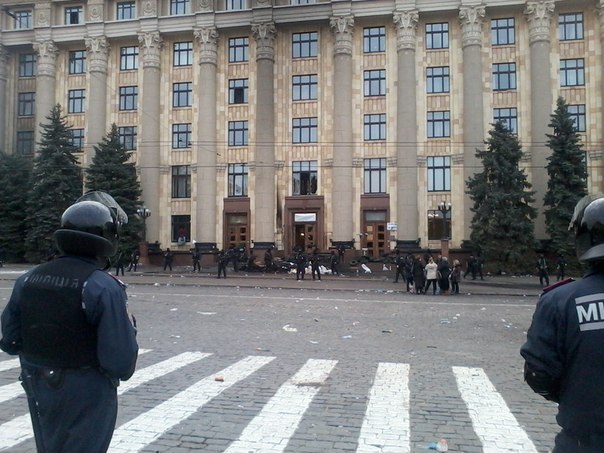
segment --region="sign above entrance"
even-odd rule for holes
[[[316,213],[295,213],[294,216],[294,222],[316,222]]]
[[[388,223],[387,224],[387,230],[390,231],[397,231],[397,223],[394,223],[390,222]]]

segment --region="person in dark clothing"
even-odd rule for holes
[[[557,281],[560,281],[565,279],[565,271],[567,263],[565,258],[563,254],[559,253],[557,259],[556,265],[557,273]]]
[[[168,267],[170,271],[172,271],[172,267],[173,259],[174,256],[170,249],[171,248],[167,248],[165,253],[164,254],[164,263],[163,268],[164,272]]]
[[[119,276],[120,270],[121,272],[123,277],[125,270],[125,261],[124,256],[122,251],[118,251],[118,255],[114,258],[115,268],[115,276]]]
[[[332,250],[330,256],[330,267],[332,275],[339,275],[338,266],[339,262],[339,258],[335,250]]]
[[[549,286],[549,282],[548,265],[547,261],[543,254],[541,254],[538,259],[536,265],[537,270],[539,278],[540,284],[543,288]]]
[[[304,278],[306,270],[307,261],[305,256],[302,251],[298,251],[296,255],[294,260],[296,267],[296,280],[304,280]]]
[[[219,253],[218,258],[218,267],[217,278],[220,279],[222,274],[225,279],[227,277],[226,270],[229,259],[230,259],[227,252],[223,250],[222,249]]]
[[[461,265],[459,260],[454,260],[453,264],[453,268],[451,272],[450,278],[451,284],[451,294],[459,294],[459,283],[461,279],[462,275],[461,270]]]
[[[463,275],[464,280],[466,278],[468,274],[472,274],[472,280],[476,280],[476,271],[477,271],[476,267],[477,263],[476,262],[476,258],[472,255],[471,254],[466,263],[466,270]]]
[[[271,249],[270,248],[265,250],[264,258],[265,272],[272,272],[275,270],[274,267],[274,261]]]
[[[132,253],[128,270],[129,272],[133,270],[136,272],[137,271],[137,267],[139,263],[140,257],[140,252],[138,248],[136,248]]]
[[[604,447],[604,393],[601,389],[604,385],[604,326],[602,322],[602,308],[604,289],[604,198],[594,199],[588,196],[580,200],[576,207],[570,224],[575,232],[575,241],[578,259],[588,265],[588,270],[581,280],[566,279],[546,288],[538,301],[530,327],[527,332],[527,340],[519,352],[525,360],[524,377],[531,389],[546,399],[558,403],[556,420],[562,429],[555,439],[554,453],[601,453]]]
[[[311,262],[311,269],[312,279],[315,280],[315,276],[317,277],[320,282],[321,278],[320,265],[319,253],[319,249],[315,248],[312,255],[310,260]]]
[[[448,293],[450,285],[449,282],[449,278],[451,271],[448,261],[448,257],[442,257],[437,267],[438,283],[441,295],[445,295]]]
[[[423,261],[421,257],[417,256],[413,262],[413,266],[412,270],[415,290],[415,294],[421,294],[425,293],[424,288],[426,280],[425,279],[425,266]]]
[[[19,355],[21,366],[21,380],[27,397],[37,449],[41,452],[105,452],[110,444],[117,418],[117,388],[119,381],[129,379],[134,372],[138,353],[135,322],[128,313],[125,286],[107,272],[101,269],[116,251],[120,226],[128,218],[111,197],[106,197],[90,192],[63,213],[60,228],[53,235],[61,254],[52,261],[39,265],[17,279],[11,296],[1,316],[2,337],[0,341],[0,349],[12,355]],[[95,195],[101,200],[112,200],[115,205],[111,207],[94,200]]]
[[[396,248],[395,257],[395,273],[396,271],[394,283],[398,283],[399,276],[401,276],[404,282],[406,279],[405,280],[404,270],[404,266],[405,258],[400,254],[400,250]]]
[[[201,256],[199,252],[196,248],[193,248],[191,254],[192,252],[192,259],[193,269],[192,273],[196,271],[201,272],[201,268],[200,263]]]

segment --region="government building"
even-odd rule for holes
[[[115,122],[122,141],[136,163],[143,192],[142,201],[151,214],[146,220],[146,240],[187,252],[195,243],[217,246],[275,247],[279,253],[290,254],[294,248],[351,246],[357,251],[376,258],[400,245],[439,249],[444,236],[452,248],[461,248],[470,240],[471,200],[466,193],[466,180],[483,168],[476,156],[494,122],[501,120],[519,137],[523,151],[522,166],[536,193],[535,237],[546,240],[542,199],[547,189],[548,125],[559,95],[567,100],[586,153],[589,193],[603,190],[604,0],[62,0],[42,1],[0,0],[0,149],[34,157],[43,122],[53,106],[60,103],[67,117],[83,168],[90,165],[94,149]]]

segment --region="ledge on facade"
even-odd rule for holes
[[[419,238],[415,240],[396,240],[396,249],[398,249],[402,251],[416,251],[421,250],[420,246],[421,240],[421,238]]]
[[[195,242],[194,246],[196,251],[200,253],[201,254],[213,254],[218,252],[217,245],[215,242]]]

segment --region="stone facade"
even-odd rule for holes
[[[288,254],[297,246],[326,249],[334,243],[354,240],[354,248],[376,256],[391,249],[399,241],[419,241],[422,247],[440,248],[441,227],[437,206],[442,201],[452,204],[449,232],[452,247],[460,247],[469,237],[471,214],[465,182],[478,168],[474,153],[487,136],[495,111],[516,112],[517,130],[525,155],[521,163],[536,191],[540,215],[536,223],[537,238],[545,238],[541,201],[547,187],[545,132],[558,95],[580,110],[586,128],[581,133],[587,156],[590,192],[602,191],[604,65],[602,51],[604,39],[604,0],[477,1],[429,0],[319,0],[304,2],[285,0],[95,1],[79,2],[0,0],[10,15],[0,12],[0,99],[5,107],[0,114],[0,148],[27,152],[22,140],[30,131],[37,141],[41,123],[54,103],[61,103],[73,128],[83,131],[81,165],[89,165],[93,148],[114,122],[121,128],[136,128],[137,147],[131,153],[139,168],[144,203],[153,212],[147,220],[147,239],[168,248],[188,250],[194,241],[227,247],[235,243],[273,245]],[[514,87],[494,87],[494,65],[508,66],[515,63]],[[560,85],[560,61],[584,66],[568,74],[583,78],[585,82]],[[84,111],[68,112],[71,91],[84,90]],[[86,59],[86,71],[70,71],[70,56],[79,51]],[[491,28],[504,28],[507,20],[509,37],[494,43]],[[21,93],[35,93],[35,113],[30,114]],[[13,16],[31,11],[29,22],[18,22]],[[558,26],[562,16],[570,31],[562,37]],[[23,70],[30,57],[38,68],[32,73]]]

